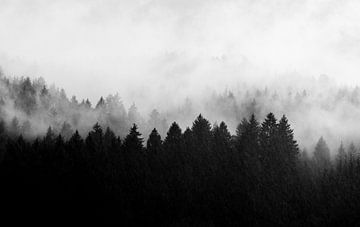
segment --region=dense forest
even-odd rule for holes
[[[324,138],[320,138],[313,150],[301,149],[295,138],[294,131],[285,115],[279,116],[269,112],[260,123],[256,109],[246,110],[252,114],[238,121],[235,133],[231,133],[225,122],[212,124],[201,114],[196,117],[191,126],[183,130],[176,121],[167,127],[166,119],[154,109],[148,121],[141,120],[149,132],[148,136],[139,131],[136,107],[132,106],[128,112],[124,110],[118,96],[111,96],[100,100],[93,109],[88,99],[78,103],[74,96],[69,102],[64,91],[54,88],[47,88],[42,80],[32,81],[28,78],[14,79],[2,78],[1,98],[0,145],[0,185],[1,205],[4,210],[1,215],[2,219],[12,221],[30,221],[52,223],[95,223],[136,225],[153,224],[169,226],[237,226],[241,225],[262,226],[295,226],[354,225],[359,223],[360,197],[360,159],[358,148],[352,143],[341,143],[336,152],[331,152]],[[87,130],[83,126],[79,132],[76,126],[93,125]],[[49,124],[45,133],[40,130],[45,124]],[[307,96],[305,90],[298,98]]]
[[[356,148],[352,143],[347,149],[341,144],[335,160],[331,159],[329,150],[323,138],[319,140],[311,157],[304,151],[300,152],[289,123],[285,116],[278,121],[271,112],[260,125],[254,115],[241,121],[234,136],[230,134],[224,121],[212,127],[207,119],[200,115],[194,121],[192,127],[183,131],[176,122],[172,123],[163,140],[155,128],[145,142],[134,123],[126,137],[120,139],[108,126],[105,130],[97,123],[84,139],[76,131],[66,140],[61,134],[57,134],[49,127],[45,137],[27,141],[23,136],[8,136],[3,123],[0,129],[0,149],[1,153],[0,174],[2,204],[6,210],[3,219],[35,221],[122,224],[154,224],[178,226],[199,225],[213,226],[242,224],[256,226],[276,225],[281,226],[293,226],[339,224],[357,224],[359,219],[360,181],[360,160]]]
[[[144,98],[137,100],[122,100],[119,94],[112,94],[94,100],[84,99],[78,100],[76,96],[68,97],[64,89],[60,89],[53,85],[48,86],[43,78],[32,79],[25,77],[8,77],[0,72],[0,120],[4,121],[5,125],[11,135],[21,135],[25,138],[34,139],[45,134],[50,125],[55,134],[60,133],[66,140],[77,130],[83,138],[97,121],[104,128],[110,126],[115,133],[121,137],[125,137],[133,123],[137,124],[140,132],[146,139],[155,127],[161,136],[165,137],[171,122],[176,121],[183,129],[190,126],[200,112],[212,123],[222,121],[227,123],[230,132],[234,135],[239,122],[254,113],[258,119],[264,119],[270,111],[278,116],[286,114],[296,132],[295,137],[299,142],[301,148],[313,149],[315,142],[322,136],[326,139],[331,150],[335,151],[342,141],[347,144],[360,139],[357,125],[353,123],[360,121],[360,87],[342,87],[334,84],[329,78],[324,75],[312,80],[305,80],[289,87],[286,82],[261,88],[248,86],[245,85],[222,91],[206,90],[203,95],[180,98],[167,99],[166,105],[163,100],[151,100]]]

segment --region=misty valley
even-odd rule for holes
[[[78,102],[75,96],[68,99],[65,91],[54,86],[48,87],[43,79],[11,78],[0,75],[0,184],[2,219],[14,222],[27,220],[48,223],[80,223],[179,226],[298,226],[355,225],[359,223],[360,197],[360,157],[354,134],[325,130],[321,131],[321,122],[309,122],[314,119],[306,112],[318,107],[325,114],[332,114],[346,105],[356,110],[360,104],[360,93],[357,89],[341,88],[325,97],[310,89],[295,93],[248,89],[241,99],[235,95],[242,93],[226,91],[222,94],[210,94],[199,114],[189,98],[177,109],[164,111],[152,110],[147,118],[140,113],[134,103],[127,111],[118,95],[111,95],[100,99],[93,108],[89,99]],[[318,130],[325,135],[314,138],[314,133],[304,126],[298,143],[286,112],[296,120]],[[212,123],[206,118],[207,114],[216,120]],[[344,136],[339,142],[334,138],[338,135]],[[298,112],[307,122],[299,120]],[[277,115],[270,111],[272,105]],[[186,127],[181,127],[176,118]]]

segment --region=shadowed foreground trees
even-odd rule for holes
[[[3,213],[5,219],[61,222],[131,224],[155,224],[180,226],[194,225],[219,226],[223,225],[282,226],[322,225],[331,224],[357,224],[359,219],[358,211],[360,207],[360,164],[356,147],[351,144],[347,150],[342,144],[334,163],[330,158],[330,151],[322,137],[316,145],[313,158],[308,157],[304,151],[301,156],[292,130],[285,115],[278,121],[271,112],[261,125],[253,115],[239,124],[236,134],[232,137],[224,122],[213,126],[201,114],[196,118],[192,126],[183,132],[176,122],[171,125],[164,139],[155,128],[151,132],[149,138],[145,141],[134,123],[127,136],[122,140],[108,127],[104,130],[97,122],[84,140],[77,131],[71,133],[64,124],[65,136],[55,134],[50,127],[45,137],[29,141],[24,140],[22,136],[9,136],[0,126],[0,188],[2,205],[7,211]]]

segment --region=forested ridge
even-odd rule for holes
[[[63,90],[47,86],[42,79],[16,78],[10,79],[0,75],[0,174],[1,218],[15,223],[20,221],[54,223],[95,223],[136,225],[153,224],[165,226],[236,226],[240,225],[263,226],[273,225],[284,226],[356,225],[359,221],[360,183],[360,158],[357,146],[353,143],[342,142],[336,152],[331,150],[322,136],[313,149],[303,149],[294,138],[294,133],[286,116],[267,113],[262,122],[257,114],[264,112],[250,95],[240,106],[236,104],[234,95],[230,92],[221,96],[214,96],[211,103],[206,104],[213,112],[222,111],[226,119],[227,114],[237,115],[236,131],[232,134],[225,122],[211,124],[202,114],[198,115],[189,127],[182,129],[176,121],[169,125],[164,115],[153,109],[148,120],[142,118],[133,104],[127,112],[117,94],[100,99],[93,108],[89,100],[78,101],[74,96],[69,100]],[[268,100],[268,90],[255,92],[257,99],[264,103],[288,102],[293,107],[295,100],[302,107],[309,106],[308,94],[304,91],[293,98],[282,99],[275,94]],[[335,100],[350,100],[353,106],[357,106],[358,95],[356,89],[351,92],[342,89]],[[177,110],[179,119],[190,114],[190,105],[188,100],[185,108]],[[338,104],[330,103],[324,109],[334,110]],[[249,112],[246,118],[240,117]]]
[[[4,218],[16,221],[22,220],[62,222],[124,224],[154,224],[179,226],[188,225],[246,225],[265,226],[269,225],[292,226],[340,224],[357,224],[359,215],[360,163],[356,148],[353,144],[346,148],[341,144],[336,159],[331,159],[329,150],[323,137],[319,140],[312,157],[305,151],[300,152],[289,123],[285,115],[279,120],[270,112],[263,122],[259,123],[254,115],[240,122],[235,135],[230,134],[224,122],[213,126],[201,114],[196,118],[191,127],[183,131],[176,122],[172,123],[163,139],[154,127],[148,139],[143,138],[135,123],[124,138],[119,138],[108,126],[105,130],[97,123],[84,139],[75,131],[67,140],[60,134],[55,134],[50,126],[44,137],[33,140],[24,139],[22,135],[8,136],[3,123],[0,128],[1,148],[0,176],[2,204],[8,205]]]
[[[134,94],[142,99],[130,100],[124,100],[116,93],[101,97],[95,97],[91,102],[88,98],[80,99],[75,96],[68,96],[64,90],[52,85],[48,85],[43,78],[15,77],[6,76],[0,72],[0,121],[4,121],[8,133],[15,135],[23,134],[24,138],[31,139],[42,137],[50,125],[55,133],[61,133],[63,137],[67,139],[77,130],[83,138],[97,121],[104,128],[109,126],[118,136],[125,137],[134,122],[138,125],[140,131],[146,139],[155,127],[161,136],[165,137],[171,122],[175,121],[183,128],[190,126],[198,114],[202,113],[210,122],[225,121],[231,133],[235,133],[238,123],[244,118],[254,114],[260,119],[264,119],[269,112],[279,116],[285,113],[291,121],[301,148],[311,148],[322,135],[327,139],[329,147],[334,151],[340,144],[341,140],[348,144],[352,141],[359,141],[360,136],[356,122],[360,122],[360,88],[356,86],[352,87],[343,87],[335,85],[329,78],[323,76],[318,79],[301,81],[304,85],[276,83],[276,86],[260,87],[242,86],[217,92],[213,90],[206,90],[201,96],[186,96],[182,98],[175,98],[178,96],[165,95],[156,100],[148,99],[145,91],[140,90]]]

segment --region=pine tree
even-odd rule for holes
[[[193,144],[192,132],[190,128],[188,127],[187,127],[184,132],[183,134],[184,146],[185,151],[189,151],[192,150]]]
[[[289,168],[286,168],[294,173],[295,171],[297,159],[298,159],[299,151],[298,145],[294,138],[293,130],[291,128],[285,115],[283,115],[283,116],[280,120],[278,126],[278,133],[280,146],[281,150],[281,154],[279,154],[282,158],[281,162]]]
[[[96,105],[96,109],[104,108],[105,106],[105,102],[102,96],[101,97]]]
[[[68,145],[72,148],[70,149],[78,152],[81,151],[84,142],[79,133],[77,129],[75,132],[70,138],[68,142]]]
[[[212,155],[211,152],[212,148],[211,139],[212,135],[211,130],[211,126],[208,120],[202,117],[201,113],[194,121],[191,129],[193,138],[196,142],[196,146],[194,148],[195,155],[200,155],[199,158],[203,157],[204,159],[208,158]]]
[[[237,128],[236,134],[237,148],[238,152],[240,152],[243,159],[249,158],[251,157],[258,158],[260,154],[258,153],[259,151],[259,131],[260,129],[258,121],[256,119],[254,114],[252,114],[249,122],[247,119],[243,119],[242,121]]]
[[[243,118],[241,122],[238,125],[236,129],[236,136],[239,140],[243,134],[246,130],[247,126],[248,126],[249,122],[246,118]]]
[[[229,131],[228,130],[227,125],[223,122],[221,122],[219,126],[215,125],[212,130],[213,138],[213,143],[212,141],[214,153],[214,161],[216,166],[218,178],[222,178],[223,179],[218,179],[218,181],[228,179],[229,172],[232,165],[231,161],[232,161],[233,158],[231,150],[231,135]]]
[[[84,142],[77,129],[75,132],[70,138],[67,143],[67,145],[72,161],[76,164],[80,163],[84,160],[84,156],[85,154],[83,152],[84,146]]]
[[[151,178],[153,181],[157,181],[161,178],[162,172],[161,174],[162,163],[160,157],[161,154],[162,156],[162,142],[161,137],[155,128],[154,128],[150,134],[148,139],[147,142],[146,151],[148,164],[150,169]],[[151,189],[153,190],[157,190],[159,189],[153,188]],[[155,185],[151,186],[154,187]]]
[[[230,131],[229,133],[226,123],[222,121],[219,126],[214,126],[212,132],[213,130],[213,135],[215,143],[220,146],[223,147],[229,148],[230,144],[231,136]]]
[[[104,134],[104,144],[107,152],[115,152],[115,153],[120,151],[121,144],[121,140],[118,140],[118,139],[113,131],[108,127],[107,127]]]
[[[276,144],[277,145],[278,144],[277,137],[278,126],[277,121],[273,113],[269,113],[266,117],[263,123],[261,124],[259,137],[260,153],[259,158],[263,165],[268,167],[265,168],[269,168],[269,165],[274,166],[276,166],[278,157]]]
[[[159,154],[161,150],[162,142],[161,137],[157,131],[155,127],[150,134],[148,139],[147,142],[147,151],[148,155],[155,155]]]
[[[143,139],[138,131],[138,128],[136,124],[133,124],[128,135],[126,136],[123,144],[124,150],[127,153],[133,154],[136,153],[141,153],[143,150],[144,149],[143,144]]]
[[[93,127],[92,131],[90,131],[86,139],[85,138],[85,142],[87,146],[89,151],[91,151],[92,154],[103,151],[103,142],[104,138],[103,131],[101,127],[97,122]]]
[[[323,137],[321,137],[317,143],[315,147],[314,154],[313,158],[318,168],[323,169],[329,169],[331,166],[330,154],[330,150]]]
[[[211,194],[214,189],[215,184],[216,180],[216,159],[215,154],[213,150],[211,126],[208,120],[202,117],[201,113],[194,121],[191,129],[193,138],[194,144],[193,148],[191,152],[192,164],[194,167],[193,171],[194,177],[194,183],[195,181],[197,186],[193,189],[199,200],[210,200]]]
[[[88,100],[90,99],[86,99],[85,104],[86,109],[87,108],[91,108],[92,105],[90,101]]]
[[[135,200],[133,203],[137,203],[139,207],[143,203],[144,199],[144,192],[146,176],[148,170],[145,162],[144,155],[143,139],[138,131],[137,125],[133,124],[128,135],[124,139],[122,150],[123,151],[122,155],[123,161],[122,171],[123,177],[123,184],[124,190],[131,195],[136,192],[137,198],[129,198]]]
[[[162,159],[166,159],[169,163],[171,159],[173,161],[178,161],[182,162],[183,160],[183,155],[184,143],[181,129],[177,123],[173,122],[169,129],[167,133],[167,135],[163,143],[163,152]]]

